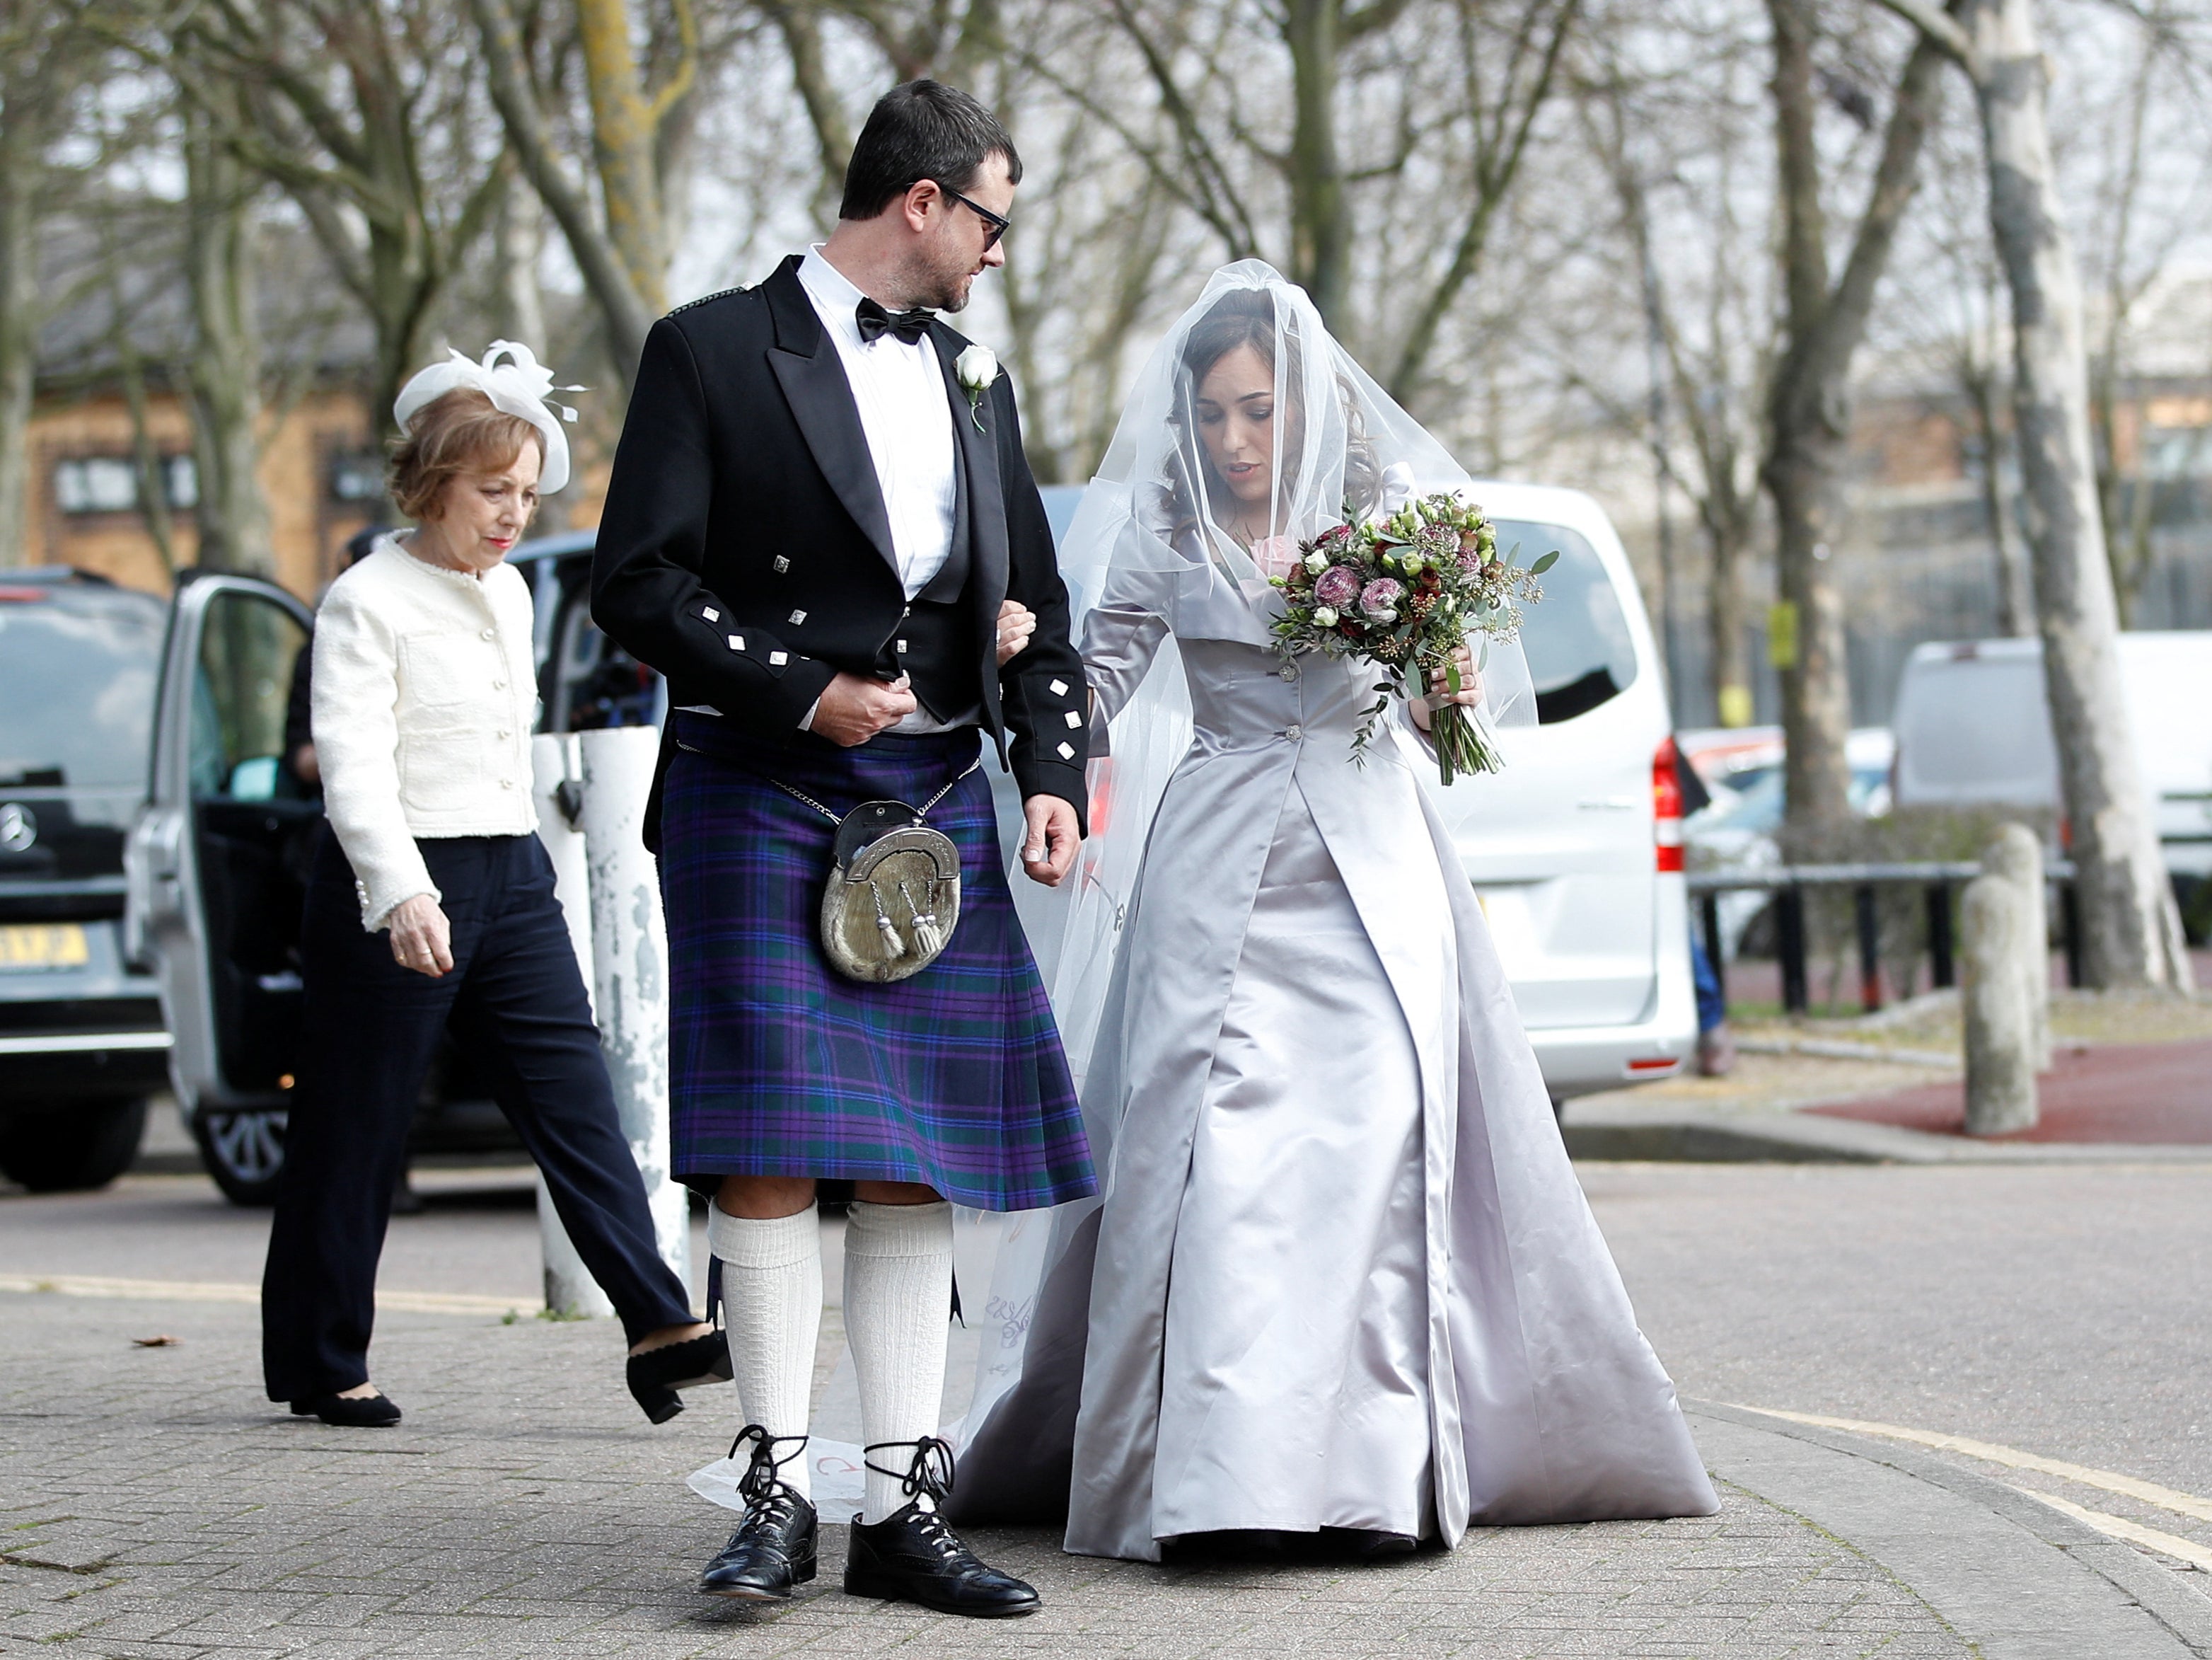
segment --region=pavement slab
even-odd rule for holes
[[[1920,1592],[1866,1551],[1739,1481],[1715,1518],[1476,1531],[1460,1549],[1373,1568],[1165,1567],[1067,1557],[1043,1529],[979,1533],[985,1554],[1041,1586],[1047,1608],[1025,1621],[977,1624],[842,1595],[842,1528],[827,1529],[822,1578],[789,1609],[768,1614],[699,1598],[690,1587],[728,1523],[680,1485],[723,1428],[714,1395],[662,1430],[632,1420],[618,1383],[617,1335],[605,1327],[430,1315],[387,1316],[379,1332],[380,1371],[409,1414],[397,1430],[349,1432],[293,1419],[253,1397],[256,1325],[250,1308],[9,1293],[0,1305],[0,1651],[168,1657],[533,1656],[1026,1655],[1437,1657],[1965,1657],[1976,1651]],[[150,1319],[182,1341],[159,1351],[129,1347]]]

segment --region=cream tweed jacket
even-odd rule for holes
[[[538,825],[532,794],[531,739],[537,710],[531,593],[522,575],[504,563],[478,577],[428,564],[389,536],[332,584],[318,615],[313,643],[312,727],[328,818],[355,873],[365,930],[382,929],[395,906],[419,894],[443,898],[430,879],[416,839],[534,834]]]

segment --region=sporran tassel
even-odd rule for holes
[[[896,927],[885,911],[879,899],[877,909],[877,925],[883,939],[887,960],[896,960],[906,954],[906,946]]]

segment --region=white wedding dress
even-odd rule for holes
[[[1161,561],[1155,570],[1119,567],[1095,587],[1082,637],[1100,730],[1147,689],[1188,695],[1188,743],[1143,824],[1141,860],[1103,932],[1113,965],[1090,1011],[1066,1008],[1103,1196],[1011,1222],[986,1315],[984,1367],[964,1426],[954,1513],[976,1520],[1066,1517],[1068,1550],[1156,1560],[1163,1541],[1214,1530],[1357,1529],[1457,1541],[1468,1525],[1708,1514],[1718,1507],[1664,1372],[1643,1336],[1564,1150],[1542,1079],[1472,889],[1413,767],[1434,767],[1400,712],[1358,764],[1352,741],[1374,672],[1310,655],[1286,664],[1267,631],[1277,602],[1257,575]],[[1110,774],[1109,816],[1139,811]],[[1084,982],[1083,963],[1060,962],[1054,989]]]

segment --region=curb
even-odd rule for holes
[[[1891,1572],[1990,1660],[2179,1660],[2212,1656],[2212,1598],[2196,1592],[2170,1571],[2021,1491],[1912,1449],[1714,1402],[1685,1400],[1684,1411],[1706,1426],[1699,1434],[1717,1476],[1822,1527]],[[1796,1451],[1776,1450],[1771,1441],[1796,1444]]]
[[[1579,1115],[1571,1102],[1562,1122],[1562,1134],[1571,1158],[1648,1162],[1755,1162],[1943,1164],[2212,1164],[2212,1145],[1990,1142],[1785,1110],[1757,1115],[1676,1110],[1662,1117],[1638,1107],[1625,1106]]]

